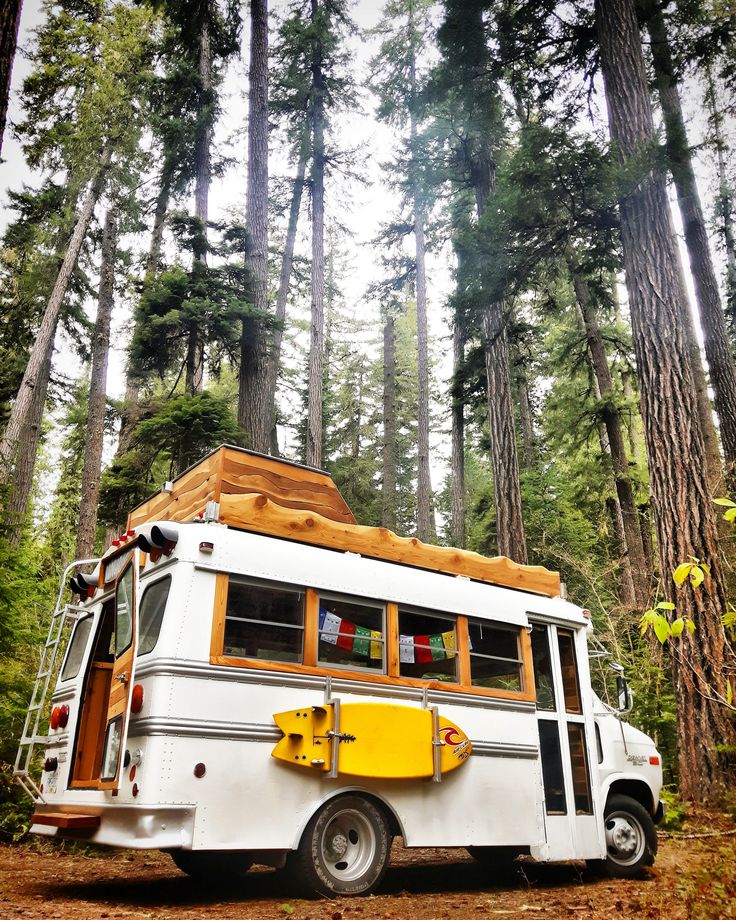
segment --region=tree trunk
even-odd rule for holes
[[[21,440],[25,435],[35,391],[47,356],[51,348],[64,298],[92,217],[93,211],[102,190],[111,159],[111,153],[109,149],[103,152],[97,173],[88,190],[57,276],[35,341],[0,445],[0,484],[7,484],[10,480]]]
[[[246,261],[250,276],[249,282],[253,312],[243,320],[239,384],[238,423],[245,433],[247,447],[265,454],[269,449],[273,414],[269,401],[269,390],[267,341],[265,328],[268,312],[268,0],[251,0],[251,20],[248,141],[248,169],[246,227],[247,232]]]
[[[309,362],[306,461],[307,465],[320,468],[322,461],[322,417],[324,322],[324,176],[325,160],[324,137],[324,114],[325,90],[322,64],[323,48],[318,38],[315,43],[312,61],[312,132],[313,144],[311,178],[312,186],[312,254],[311,277],[311,332]],[[318,12],[318,0],[311,0],[311,18],[314,25]]]
[[[2,142],[6,125],[13,64],[16,50],[23,0],[5,0],[0,10],[0,155],[2,151]]]
[[[55,333],[54,329],[34,391],[29,417],[25,428],[26,434],[19,446],[16,462],[9,490],[7,512],[8,538],[11,546],[18,546],[21,542],[24,531],[25,517],[32,488],[35,466],[41,434],[43,417],[51,370]]]
[[[536,457],[536,449],[534,432],[533,415],[529,390],[529,383],[525,368],[520,364],[517,377],[518,381],[518,401],[520,421],[523,465],[526,470],[530,470],[534,468]]]
[[[736,466],[736,372],[718,286],[718,282],[710,250],[705,220],[693,167],[666,27],[659,3],[646,0],[645,9],[659,97],[664,117],[669,168],[674,179],[696,297],[703,328],[705,351],[714,393],[715,408],[720,422],[719,428],[728,475],[732,482]]]
[[[195,216],[201,224],[202,239],[194,243],[194,260],[205,270],[207,265],[208,208],[211,177],[212,105],[212,58],[210,26],[207,16],[203,19],[199,40],[198,70],[199,82],[199,123],[195,138]],[[204,347],[203,334],[198,322],[192,322],[187,345],[185,389],[188,394],[195,394],[202,391],[204,382]]]
[[[647,449],[653,511],[664,597],[678,605],[677,613],[693,618],[697,631],[693,637],[686,633],[671,644],[678,710],[678,729],[681,795],[695,801],[713,801],[723,790],[724,776],[716,745],[734,743],[734,731],[726,708],[713,700],[727,695],[724,667],[731,654],[720,619],[727,606],[722,576],[714,511],[707,489],[704,446],[697,413],[689,355],[680,320],[685,299],[664,175],[650,170],[633,189],[629,187],[620,195],[621,233]],[[595,9],[611,137],[623,166],[630,168],[656,140],[634,0],[596,0]],[[699,591],[687,584],[677,591],[670,576],[676,566],[694,556],[709,564],[711,575]]]
[[[111,208],[107,213],[103,234],[97,316],[95,325],[90,376],[88,418],[86,428],[85,450],[82,475],[79,517],[75,555],[77,559],[92,557],[94,551],[103,446],[111,317],[114,301],[114,279],[117,238],[117,225],[115,211]]]
[[[309,154],[309,132],[305,127],[294,183],[284,248],[282,255],[280,274],[274,317],[274,329],[271,347],[266,368],[267,386],[267,410],[271,425],[272,453],[275,427],[275,401],[286,312],[297,230],[305,179],[306,166]]]
[[[156,201],[153,224],[143,281],[144,285],[154,279],[160,271],[164,232],[170,197],[171,187],[168,172],[165,167]],[[128,364],[126,371],[126,386],[116,453],[117,458],[129,449],[139,413],[138,404],[140,397],[141,381]]]
[[[456,316],[453,325],[453,377],[451,443],[451,524],[453,545],[459,548],[465,548],[466,537],[465,530],[465,450],[464,407],[461,395],[455,391],[457,378],[464,361],[464,337],[460,321]]]
[[[736,335],[736,238],[733,221],[733,198],[726,169],[726,157],[727,147],[723,135],[723,123],[724,117],[718,106],[715,81],[710,66],[707,70],[707,82],[706,101],[709,108],[710,123],[713,131],[713,139],[716,152],[719,183],[718,206],[718,216],[721,222],[721,232],[726,255],[726,281],[727,309],[733,331]]]
[[[418,370],[417,445],[417,537],[426,542],[435,537],[430,467],[429,440],[429,373],[424,222],[424,211],[418,177],[416,102],[416,67],[415,52],[412,46],[410,64],[410,141],[411,159],[410,163],[415,244],[415,270]],[[415,34],[413,18],[413,10],[409,13],[409,31],[412,42]]]
[[[614,389],[602,334],[591,298],[587,280],[579,273],[571,257],[568,262],[585,335],[592,369],[597,383],[598,397],[601,401],[601,416],[606,430],[616,489],[623,524],[625,551],[631,571],[636,604],[643,612],[649,600],[649,577],[633,488],[630,476],[626,445],[620,416],[614,401]]]
[[[396,435],[397,431],[396,412],[396,363],[394,317],[389,314],[386,318],[383,335],[383,357],[384,361],[383,400],[382,491],[382,526],[394,531],[397,527],[396,502]]]

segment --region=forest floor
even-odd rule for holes
[[[149,920],[197,920],[201,918],[291,918],[297,920],[461,920],[471,917],[576,918],[580,920],[605,920],[633,917],[673,920],[718,920],[736,917],[736,828],[733,816],[710,813],[691,817],[681,831],[660,835],[657,863],[642,880],[628,881],[595,878],[581,863],[549,865],[521,863],[508,875],[492,877],[462,850],[407,850],[395,845],[390,867],[378,894],[366,898],[329,900],[303,900],[288,890],[282,873],[256,867],[237,885],[195,883],[177,870],[167,855],[156,852],[105,852],[44,842],[0,846],[0,917],[42,917],[46,920],[96,920],[100,918],[145,918]]]

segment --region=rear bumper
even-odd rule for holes
[[[181,847],[192,848],[196,805],[129,805],[61,806],[56,804],[48,809],[39,807],[34,815],[30,833],[61,838],[81,839],[103,845],[136,849],[165,849]]]

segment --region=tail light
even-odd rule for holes
[[[50,727],[52,730],[56,730],[59,728],[60,720],[61,707],[54,707],[51,714],[50,719]]]
[[[68,705],[65,704],[60,707],[58,723],[60,728],[66,728],[68,724],[70,713],[70,709]]]
[[[144,690],[143,686],[139,684],[135,684],[131,693],[131,697],[130,708],[131,712],[136,714],[140,712],[143,706],[144,696]]]

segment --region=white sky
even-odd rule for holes
[[[353,234],[351,260],[354,270],[345,281],[346,300],[357,315],[373,319],[378,333],[378,308],[366,299],[367,286],[381,276],[376,251],[370,244],[382,222],[393,214],[396,194],[385,184],[382,164],[390,159],[395,141],[391,131],[376,122],[373,113],[374,101],[367,86],[367,63],[376,50],[376,42],[362,37],[351,43],[356,79],[362,89],[363,113],[343,116],[340,122],[340,138],[347,146],[363,148],[367,183],[352,186],[349,198],[327,184],[327,222],[338,217]],[[244,200],[245,176],[243,167],[247,110],[247,61],[241,60],[232,67],[224,88],[223,113],[216,140],[219,152],[233,154],[240,162],[224,176],[214,180],[211,191],[211,218],[216,220]],[[429,254],[427,264],[428,311],[431,347],[436,356],[434,390],[445,394],[451,371],[447,319],[444,307],[452,282],[447,251]],[[21,150],[11,131],[6,131],[3,149],[5,160],[0,165],[0,201],[4,205],[0,218],[0,233],[10,217],[4,208],[7,188],[18,189],[22,183],[33,179],[24,164]],[[129,305],[120,304],[113,323],[113,344],[108,381],[108,394],[119,398],[123,392],[125,349],[129,328]],[[446,467],[447,440],[441,431],[449,426],[449,404],[445,399],[441,417],[436,417],[433,441],[433,486],[440,486]],[[691,143],[701,141],[706,121],[698,88],[683,95],[688,114]],[[379,20],[384,0],[357,0],[353,12],[360,30],[371,29]],[[28,46],[29,31],[40,22],[40,0],[25,0],[21,25],[20,48]],[[28,60],[18,54],[14,69],[10,116],[11,122],[19,117],[17,90],[29,70]],[[82,373],[67,344],[59,340],[57,366],[72,377]],[[704,202],[709,202],[714,188],[712,165],[707,158],[698,157]],[[273,150],[270,166],[272,177],[292,172],[277,148]],[[309,252],[308,230],[303,219],[299,247],[306,256]],[[272,11],[284,10],[284,0],[271,0]],[[94,316],[95,302],[88,304],[89,315]],[[247,50],[247,27],[242,42]],[[733,122],[727,128],[733,136]]]

